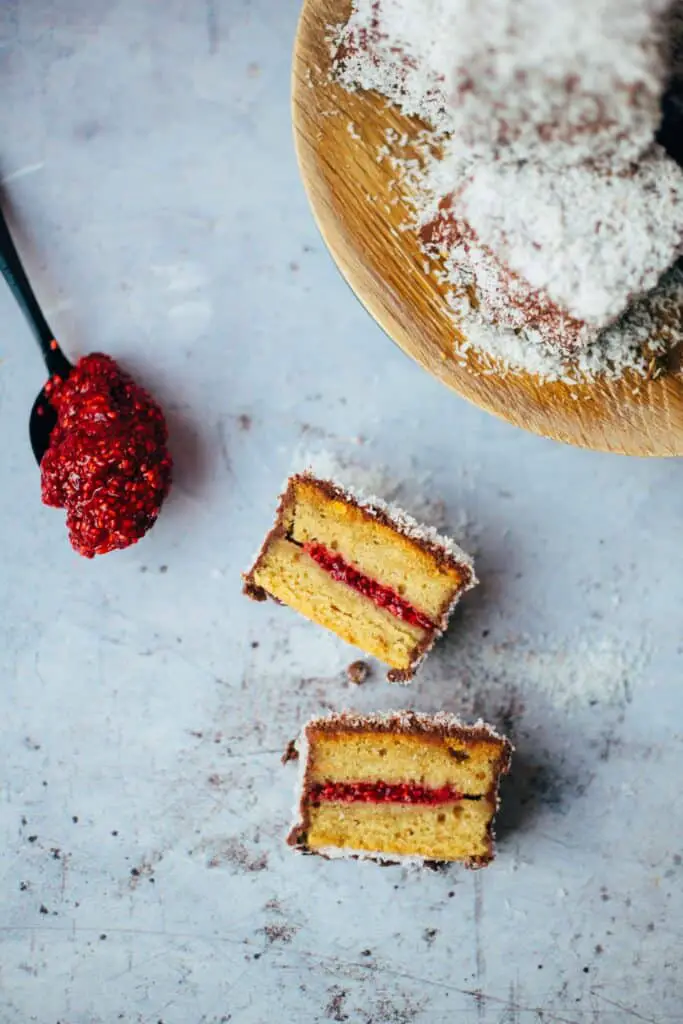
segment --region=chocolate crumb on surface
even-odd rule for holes
[[[369,673],[370,669],[369,665],[365,662],[361,660],[357,660],[350,664],[346,670],[347,677],[349,682],[356,685],[361,685],[366,679]]]
[[[281,758],[281,761],[283,765],[293,761],[297,761],[299,758],[299,753],[296,745],[296,741],[292,739],[288,743],[286,748]]]

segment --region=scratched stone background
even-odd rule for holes
[[[297,176],[290,135],[288,80],[298,0],[2,0],[0,7],[0,173],[18,241],[54,328],[72,354],[100,348],[118,357],[159,395],[170,417],[178,480],[158,525],[137,548],[89,563],[70,552],[60,513],[43,508],[27,438],[27,413],[43,377],[38,354],[7,292],[0,289],[0,752],[0,1021],[4,1024],[194,1024],[345,1021],[366,1024],[666,1022],[683,1019],[683,982],[680,974],[683,832],[677,804],[683,735],[681,616],[683,480],[677,461],[636,461],[573,450],[516,431],[458,400],[407,360],[372,323],[342,282],[318,237]],[[270,520],[281,482],[293,464],[316,454],[374,480],[451,527],[477,555],[482,586],[464,602],[450,633],[411,688],[392,688],[377,671],[360,689],[344,681],[352,651],[280,607],[251,605],[240,594],[240,577]],[[296,857],[285,848],[295,771],[279,754],[307,715],[331,708],[382,709],[401,705],[485,715],[509,731],[519,751],[504,793],[498,861],[486,872],[422,872]]]

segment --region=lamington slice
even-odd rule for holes
[[[509,770],[512,745],[483,722],[468,727],[454,716],[441,713],[433,716],[406,711],[360,716],[347,712],[311,720],[304,728],[300,742],[302,776],[298,821],[288,837],[288,843],[299,850],[328,857],[357,857],[381,861],[462,861],[472,868],[486,865],[494,856],[493,818],[497,809],[499,778]]]
[[[276,599],[390,666],[389,680],[404,681],[411,679],[418,664],[446,627],[450,613],[462,592],[476,584],[472,561],[454,542],[421,525],[398,509],[373,498],[365,500],[329,480],[320,480],[308,472],[291,476],[280,502],[274,527],[267,536],[252,568],[244,575],[245,593],[255,600]]]

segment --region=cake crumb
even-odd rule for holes
[[[281,758],[281,761],[283,765],[293,761],[297,761],[299,758],[299,753],[296,745],[296,741],[292,739],[288,743],[286,748]]]
[[[357,660],[350,664],[346,670],[347,677],[349,682],[356,685],[361,685],[366,679],[370,671],[369,666],[367,663],[361,660]]]

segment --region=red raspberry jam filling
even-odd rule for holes
[[[355,802],[436,805],[462,800],[464,795],[448,785],[436,788],[429,788],[413,783],[355,782],[329,782],[315,783],[310,787],[309,798],[312,803],[330,802],[349,803]]]
[[[67,379],[53,377],[45,387],[48,399],[57,412],[57,423],[50,436],[50,444],[41,461],[41,482],[42,500],[46,505],[66,509],[66,521],[71,544],[78,553],[89,558],[131,545],[141,538],[155,522],[170,486],[172,462],[166,446],[167,428],[161,409],[146,391],[137,385],[109,356],[92,354],[81,358]]]
[[[428,617],[420,612],[391,588],[383,585],[362,573],[351,565],[339,554],[331,551],[323,545],[316,542],[308,542],[303,545],[306,553],[334,579],[347,585],[369,599],[377,606],[383,608],[397,618],[428,631],[432,631],[435,627]]]

